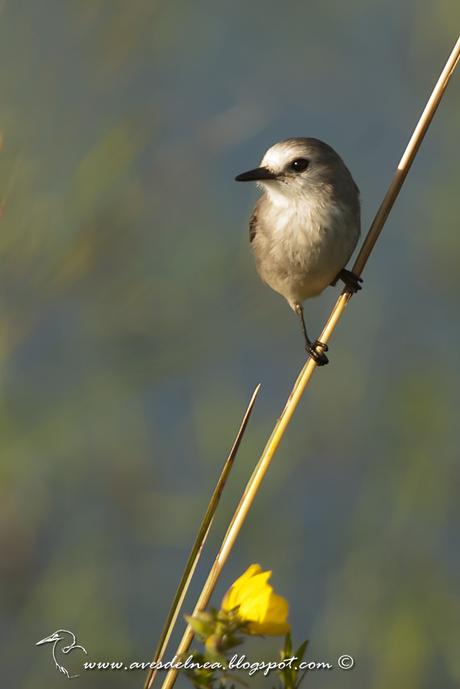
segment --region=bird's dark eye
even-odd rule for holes
[[[300,158],[293,160],[289,165],[289,170],[295,172],[299,173],[304,171],[308,168],[309,164],[309,160],[308,160],[304,158]]]

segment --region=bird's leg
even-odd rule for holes
[[[335,286],[338,280],[342,280],[347,288],[351,293],[355,293],[362,289],[361,284],[359,284],[363,282],[362,278],[358,276],[354,273],[346,269],[342,269],[331,284],[331,286]]]
[[[328,363],[328,359],[324,352],[328,350],[327,345],[317,340],[313,344],[308,336],[305,323],[303,309],[302,305],[297,303],[294,308],[295,311],[299,318],[305,342],[305,348],[307,352],[314,360],[319,367]]]

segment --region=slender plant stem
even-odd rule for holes
[[[282,413],[278,420],[243,494],[225,535],[221,546],[194,609],[193,616],[201,611],[207,606],[218,579],[268,468],[316,367],[314,360],[310,358],[304,366],[296,381]],[[363,270],[407,175],[417,152],[460,57],[460,37],[451,53],[412,135],[395,173],[394,177],[372,223],[353,267],[353,271],[360,276]],[[338,322],[353,294],[345,288],[336,302],[320,336],[320,340],[325,343],[329,341]],[[188,650],[193,637],[193,632],[189,625],[185,631],[176,653],[178,657]],[[178,669],[172,668],[165,678],[161,689],[171,689],[177,677]]]
[[[172,631],[174,627],[204,546],[217,508],[228,477],[232,468],[242,439],[251,415],[260,387],[259,383],[254,391],[244,415],[232,447],[220,474],[199,529],[167,617],[154,654],[153,663],[157,663],[163,659]],[[145,684],[143,689],[150,689],[158,671],[154,668],[149,671]]]

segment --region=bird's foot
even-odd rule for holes
[[[307,352],[315,362],[317,366],[322,366],[330,363],[325,353],[328,349],[328,345],[318,340],[315,341],[315,342],[306,346],[306,350]]]
[[[342,280],[349,291],[354,294],[355,293],[362,289],[362,285],[363,279],[351,271],[346,269],[342,269],[331,284],[334,287],[338,280]]]

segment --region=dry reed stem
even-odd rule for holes
[[[291,393],[249,481],[224,537],[223,541],[195,607],[193,615],[201,611],[207,606],[223,567],[232,549],[238,534],[287,427],[308,384],[316,367],[314,360],[310,358],[304,366],[295,383]],[[372,223],[352,270],[357,274],[361,274],[396,199],[430,123],[442,98],[443,94],[460,58],[460,37],[456,43],[437,82],[399,163],[393,179]],[[327,344],[352,294],[345,288],[336,302],[320,336],[319,340]],[[189,625],[185,631],[176,653],[178,657],[189,649],[194,634]],[[172,689],[179,671],[173,667],[168,673],[162,685],[162,689]]]
[[[203,549],[221,496],[232,468],[242,439],[251,415],[260,387],[260,383],[255,389],[246,410],[229,454],[225,462],[201,523],[193,546],[186,564],[179,584],[154,653],[153,662],[158,662],[162,660],[175,624]],[[151,669],[145,682],[144,689],[151,689],[157,673],[157,669]]]

